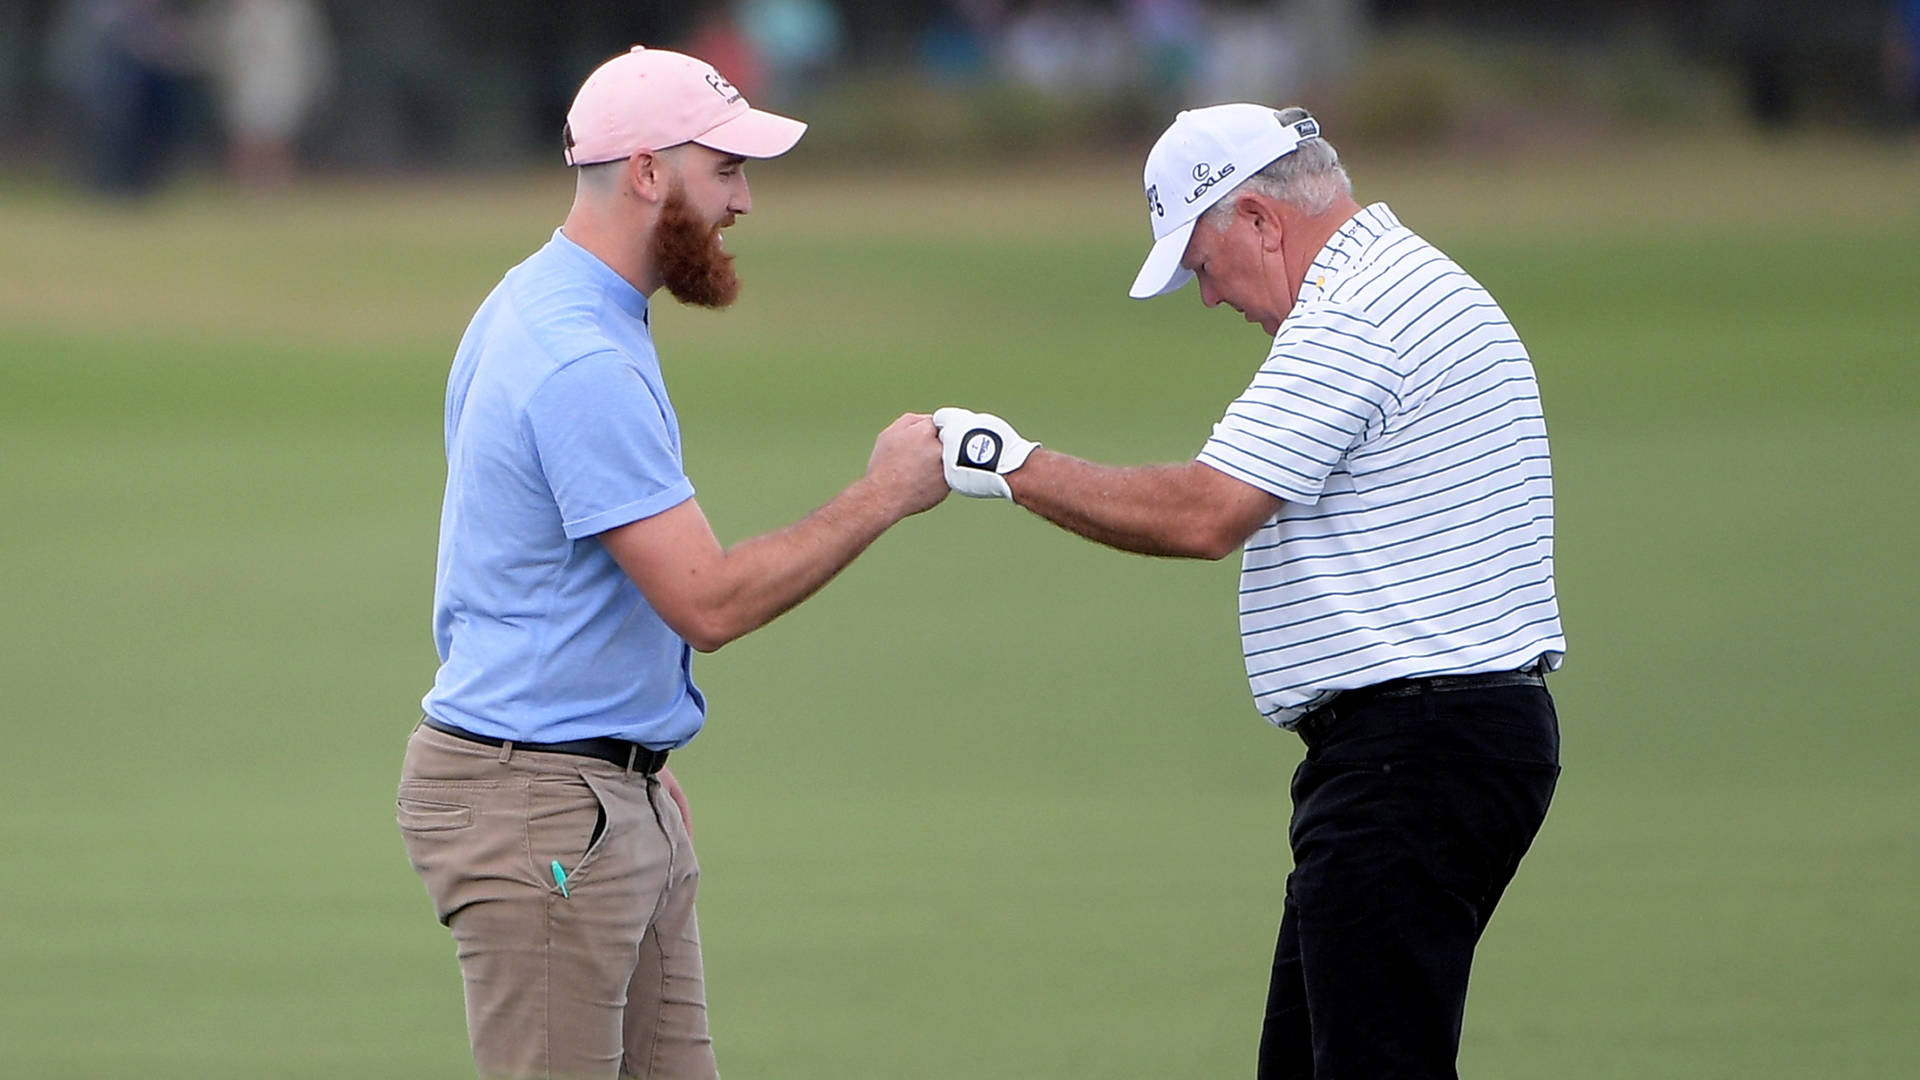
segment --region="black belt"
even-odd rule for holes
[[[499,739],[474,733],[439,721],[431,717],[423,717],[421,722],[425,726],[447,735],[487,746],[500,747],[510,744],[517,750],[567,754],[597,758],[649,776],[658,772],[665,766],[670,751],[652,749],[633,742],[607,737],[547,743],[526,742]]]
[[[1337,713],[1346,712],[1375,700],[1418,696],[1429,693],[1517,686],[1545,686],[1546,662],[1536,661],[1525,668],[1512,671],[1397,679],[1339,693],[1335,698],[1303,715],[1294,727],[1304,733],[1333,719]]]

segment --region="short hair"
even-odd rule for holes
[[[614,159],[616,160],[574,167],[577,174],[580,187],[599,192],[605,193],[617,186],[621,174],[628,159]]]
[[[1352,195],[1351,183],[1334,147],[1323,138],[1315,137],[1301,141],[1296,149],[1261,168],[1232,189],[1202,215],[1216,231],[1225,231],[1231,223],[1233,200],[1242,191],[1256,192],[1293,206],[1310,216],[1325,213],[1340,197]],[[1277,111],[1281,124],[1291,125],[1311,115],[1304,108],[1293,106]]]

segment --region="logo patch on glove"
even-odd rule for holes
[[[990,429],[976,428],[969,431],[962,440],[957,465],[989,471],[996,469],[1003,447],[1001,438]]]

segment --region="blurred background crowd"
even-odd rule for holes
[[[803,113],[816,124],[813,148],[839,159],[902,154],[953,159],[984,150],[1029,150],[1136,142],[1161,128],[1174,108],[1231,99],[1309,100],[1347,132],[1396,139],[1532,139],[1660,124],[1842,125],[1875,130],[1910,128],[1920,117],[1920,0],[1629,0],[1560,4],[1521,0],[711,0],[685,3],[578,0],[7,0],[0,8],[0,156],[6,173],[77,176],[101,193],[139,195],[182,173],[220,168],[249,186],[283,185],[301,169],[368,171],[518,163],[555,152],[559,119],[582,75],[632,41],[685,49],[712,61],[757,103]]]

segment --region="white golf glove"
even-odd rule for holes
[[[932,416],[942,442],[944,475],[951,490],[970,497],[1012,499],[1012,493],[1004,475],[1018,469],[1039,444],[1022,438],[1006,421],[994,415],[950,407],[937,410]]]

